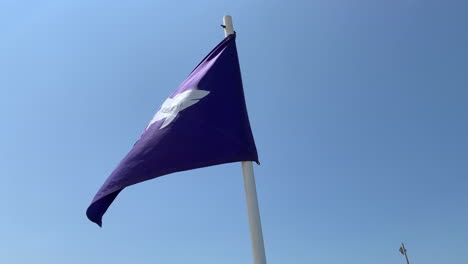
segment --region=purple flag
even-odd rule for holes
[[[258,155],[249,122],[244,96],[235,39],[235,35],[230,35],[221,42],[205,57],[180,86],[161,106],[131,150],[118,165],[97,193],[87,211],[87,218],[102,227],[102,217],[117,195],[126,187],[144,181],[175,172],[232,162],[245,161],[258,161]]]

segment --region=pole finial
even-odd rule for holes
[[[232,21],[232,17],[229,15],[225,15],[223,18],[223,25],[221,25],[224,29],[225,33],[225,37],[230,36],[228,35],[234,34],[234,30]]]

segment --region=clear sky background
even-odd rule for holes
[[[248,224],[240,164],[230,164],[169,175],[128,188],[121,193],[104,217],[102,230],[86,218],[85,211],[97,190],[138,138],[160,105],[178,86],[197,64],[225,36],[220,25],[225,14],[233,16],[249,114],[262,165],[255,168],[268,263],[390,264],[405,263],[398,250],[402,241],[407,245],[410,261],[417,264],[468,263],[468,1],[398,0],[185,1],[61,1],[0,0],[0,262],[9,264],[158,263],[236,264],[252,263]]]

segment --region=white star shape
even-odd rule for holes
[[[179,112],[195,104],[210,93],[209,91],[201,90],[189,90],[176,95],[174,98],[167,98],[146,128],[147,129],[154,123],[165,118],[163,123],[160,128],[161,129],[165,127],[171,123],[175,119]]]

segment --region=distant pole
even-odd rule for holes
[[[405,256],[406,262],[408,264],[409,264],[408,256],[407,255],[407,251],[404,245],[404,243],[401,244],[400,252]]]
[[[254,261],[254,264],[266,264],[266,260],[263,237],[260,216],[257,196],[255,180],[254,176],[253,165],[251,161],[243,161],[241,163],[242,167],[245,191],[248,213],[252,245]],[[223,26],[225,33],[225,37],[234,34],[233,24],[232,23],[232,17],[227,15],[223,17]]]

